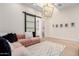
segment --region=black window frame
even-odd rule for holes
[[[35,19],[34,24],[35,22],[34,26],[35,28],[34,29],[36,34],[36,18],[42,18],[40,16],[34,15],[30,13],[28,13],[24,11],[23,10],[24,16],[24,32],[27,32],[27,24],[26,23],[27,19],[27,15],[34,17]]]

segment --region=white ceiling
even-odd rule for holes
[[[25,5],[34,9],[41,12],[42,8],[38,5],[35,4],[37,3],[22,3],[22,5]]]
[[[52,3],[52,5],[53,5],[59,9],[61,9],[72,6],[77,5],[79,5],[79,3]],[[42,3],[23,3],[23,5],[26,5],[35,9],[36,10],[41,12],[42,10],[42,8],[44,4]]]
[[[63,9],[68,7],[75,6],[79,5],[79,3],[56,3],[58,4],[54,3],[53,5],[59,9]]]

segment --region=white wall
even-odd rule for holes
[[[10,32],[23,33],[24,31],[24,13],[23,15],[22,11],[25,11],[29,13],[34,14],[40,15],[40,12],[37,11],[31,8],[26,6],[27,5],[19,4],[14,3],[16,4],[12,3],[0,3],[0,32]]]
[[[52,16],[53,17],[45,21],[45,36],[48,37],[54,37],[59,38],[66,39],[74,41],[78,41],[79,43],[79,5],[75,5],[73,6],[67,7],[61,10],[58,9],[54,7],[54,11]],[[63,26],[65,27],[59,28],[61,27],[56,28],[55,26],[53,29],[52,24],[56,24],[60,25],[61,24],[66,24],[64,23],[68,23],[69,26],[67,27]],[[70,26],[70,22],[71,23],[74,22],[75,24],[75,26],[73,27]]]

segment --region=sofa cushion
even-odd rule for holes
[[[17,34],[17,38],[18,40],[21,39],[25,39],[25,35],[23,34]]]
[[[23,45],[17,41],[18,42],[11,43],[12,50],[14,50],[16,48],[22,47]]]

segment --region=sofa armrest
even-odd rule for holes
[[[40,42],[40,39],[20,39],[19,42],[26,47],[32,45],[33,45]]]

